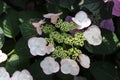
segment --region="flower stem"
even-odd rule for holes
[[[13,52],[14,54],[15,49],[14,49],[8,53],[7,56],[10,56]]]

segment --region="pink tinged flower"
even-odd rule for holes
[[[46,45],[47,43],[45,39],[41,37],[40,38],[36,37],[33,37],[29,39],[28,42],[28,46],[30,49],[31,54],[34,56],[40,55],[38,56],[44,56],[45,55],[47,50]]]
[[[65,74],[78,75],[80,70],[79,66],[78,66],[77,62],[71,59],[62,59],[60,63],[61,63],[61,72]]]
[[[113,0],[114,4],[112,11],[112,14],[116,16],[120,16],[120,0]]]
[[[62,13],[62,12],[58,13],[52,13],[44,14],[43,17],[48,18],[52,19],[51,20],[51,23],[54,24],[58,23],[57,22],[57,20]]]
[[[41,28],[42,30],[41,25],[45,23],[45,19],[42,19],[44,20],[40,20],[39,22],[33,22],[32,24],[36,29],[37,32],[40,36],[42,33],[42,32]]]
[[[9,74],[4,67],[0,67],[0,80],[10,80],[10,75]]]
[[[80,65],[85,68],[89,68],[90,66],[90,59],[87,55],[83,54],[81,54],[79,55]]]
[[[95,25],[90,26],[84,33],[83,31],[83,34],[88,43],[95,46],[100,45],[102,42],[102,38],[100,29]]]
[[[20,71],[22,72],[18,71],[14,72],[11,78],[11,80],[22,80],[20,79],[25,80],[33,80],[33,78],[28,70],[24,69],[25,70]]]
[[[106,19],[108,20],[104,20],[100,23],[100,27],[111,31],[114,32],[115,30],[115,29],[112,19]]]
[[[47,46],[47,54],[49,54],[55,50],[54,45],[52,43],[48,43],[50,44]]]
[[[46,57],[46,59],[45,57],[43,61],[41,61],[40,65],[43,70],[44,73],[48,75],[54,73],[58,72],[59,70],[59,65],[55,60],[54,58],[50,57]]]
[[[7,60],[8,56],[7,58],[7,55],[0,50],[0,63],[1,63]]]
[[[84,11],[80,11],[75,15],[76,16],[72,18],[73,22],[74,22],[78,25],[77,29],[83,29],[87,27],[91,24],[91,20],[90,20],[87,15]]]

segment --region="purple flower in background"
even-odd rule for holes
[[[107,20],[103,20],[100,24],[100,27],[111,31],[114,32],[115,30],[114,25],[112,19],[105,19]]]
[[[120,16],[120,0],[113,0],[114,4],[112,12],[112,14],[116,16]]]
[[[112,1],[114,2],[114,5],[112,10],[112,14],[116,16],[120,16],[120,0],[102,0],[106,3]]]
[[[66,22],[72,22],[72,17],[71,16],[67,16],[65,19]]]

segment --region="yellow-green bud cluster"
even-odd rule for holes
[[[56,28],[52,25],[46,24],[47,25],[43,25],[42,28],[43,33],[48,34],[54,31],[55,31]]]
[[[61,19],[59,19],[57,24],[55,25],[58,29],[59,27],[61,31],[67,32],[71,30],[76,29],[76,24],[72,22],[68,23],[70,22],[65,22]]]
[[[48,37],[45,37],[45,38],[47,42],[47,43],[51,43],[54,44],[55,48],[55,50],[53,51],[51,56],[55,58],[59,58],[63,59],[70,58],[74,60],[77,60],[78,55],[83,52],[80,51],[82,50],[77,49],[80,45],[80,47],[84,46],[84,43],[85,39],[82,32],[76,32],[74,36],[71,35],[68,31],[72,30],[76,28],[76,25],[75,24],[71,22],[72,23],[64,22],[60,19],[59,19],[57,24],[55,26],[53,25],[47,24],[42,26],[42,30],[43,34],[44,34]]]
[[[47,43],[51,43],[54,44],[54,42],[53,38],[45,38],[47,42]]]
[[[80,50],[74,47],[67,50],[64,50],[62,46],[57,46],[52,54],[52,57],[57,58],[66,59],[70,58],[74,60],[76,60],[78,56],[81,52]]]
[[[50,38],[52,38],[59,43],[65,43],[65,44],[73,46],[73,45],[76,46],[81,46],[81,48],[84,44],[85,39],[83,35],[83,33],[77,33],[76,32],[75,37],[72,37],[70,34],[66,33],[62,33],[60,34],[59,32],[55,31],[56,32],[51,32],[50,34]]]

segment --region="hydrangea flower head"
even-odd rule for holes
[[[39,37],[41,38],[33,37],[29,39],[28,42],[28,46],[30,49],[31,54],[34,56],[38,55],[43,56],[45,55],[47,50],[46,45],[47,43],[45,39],[41,37]]]
[[[57,20],[62,13],[62,12],[58,13],[52,13],[44,14],[43,17],[48,18],[52,19],[51,20],[51,23],[54,24],[58,23],[57,22]]]
[[[83,54],[81,54],[79,55],[80,65],[85,68],[89,68],[90,66],[90,59],[87,55]]]
[[[85,38],[88,42],[90,44],[96,46],[101,44],[102,42],[102,38],[100,29],[95,25],[93,25],[89,27],[83,34]]]
[[[76,28],[81,29],[88,27],[91,23],[91,20],[90,20],[87,15],[84,11],[80,11],[75,15],[76,16],[72,18],[73,22],[74,22],[79,26]]]
[[[7,58],[7,55],[0,50],[0,63],[1,63],[7,60],[8,56]]]
[[[40,36],[42,33],[42,31],[40,26],[45,23],[45,22],[44,18],[43,20],[41,20],[38,22],[33,22],[32,24],[36,29],[37,32]]]
[[[78,75],[80,69],[76,61],[75,61],[71,59],[62,59],[61,62],[61,72],[65,74]]]
[[[10,75],[9,74],[4,67],[0,67],[0,80],[10,80]]]
[[[47,57],[42,61],[41,61],[40,65],[43,70],[44,73],[48,75],[54,73],[58,72],[59,70],[59,65],[55,60],[55,59],[51,57]]]
[[[33,78],[29,72],[29,71],[25,69],[21,71],[22,72],[18,71],[14,72],[11,78],[11,80],[22,80],[20,79],[25,80],[33,80]]]

